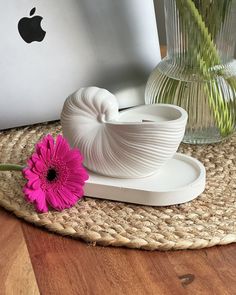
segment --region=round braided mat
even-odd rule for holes
[[[60,234],[67,235],[100,245],[123,246],[150,250],[193,249],[228,244],[236,241],[236,157],[235,153],[236,147],[236,135],[229,140],[221,144],[200,146],[186,145],[181,145],[179,151],[197,158],[204,163],[207,171],[207,184],[205,192],[198,198],[191,202],[182,205],[158,208],[106,201],[86,197],[77,203],[76,207],[59,212],[52,211],[44,214],[37,214],[32,205],[25,202],[21,189],[25,182],[20,172],[0,172],[0,205],[29,222]],[[35,144],[45,134],[50,133],[54,136],[61,132],[60,122],[36,125],[31,127],[19,128],[0,132],[0,163],[6,162],[20,164],[25,164],[26,159],[31,155]]]

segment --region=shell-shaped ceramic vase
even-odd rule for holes
[[[118,103],[116,97],[107,90],[94,87],[90,87],[80,89],[69,97],[65,101],[61,116],[61,121],[63,134],[69,142],[71,146],[79,148],[84,157],[84,165],[90,170],[96,173],[112,177],[125,178],[138,178],[148,176],[158,171],[175,153],[184,135],[187,119],[187,115],[186,111],[179,107],[172,105],[159,104],[153,105],[145,105],[119,112],[118,107]]]

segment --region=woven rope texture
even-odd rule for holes
[[[19,172],[0,172],[0,205],[24,220],[62,235],[66,235],[104,246],[121,246],[151,250],[193,249],[229,244],[236,241],[236,135],[226,142],[214,145],[195,146],[191,145],[181,145],[179,151],[192,156],[203,162],[207,171],[207,183],[205,192],[199,197],[193,201],[182,205],[158,208],[106,201],[86,197],[75,206],[62,212],[51,211],[45,214],[37,214],[31,205],[25,202],[24,197],[21,191],[25,181]],[[30,127],[20,128],[0,132],[0,163],[6,163],[25,164],[26,159],[30,156],[34,148],[35,143],[46,134],[50,133],[54,136],[61,132],[60,123],[55,123],[35,125]]]

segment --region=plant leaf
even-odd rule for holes
[[[36,7],[32,8],[30,12],[30,16],[31,16],[35,13],[36,9]]]

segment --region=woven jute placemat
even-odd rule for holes
[[[52,211],[44,214],[38,214],[31,205],[25,202],[22,192],[22,188],[25,182],[20,172],[0,172],[0,205],[20,217],[31,223],[62,235],[66,235],[104,246],[121,246],[151,250],[193,249],[229,244],[236,241],[236,135],[226,142],[214,145],[195,146],[191,145],[181,145],[179,151],[192,156],[203,162],[207,171],[207,183],[205,192],[199,197],[191,202],[182,205],[158,208],[106,201],[85,197],[72,208],[59,212]],[[35,143],[46,134],[50,133],[54,136],[61,132],[60,122],[56,122],[48,124],[43,124],[0,132],[0,162],[7,162],[19,164],[24,164],[34,149]]]

